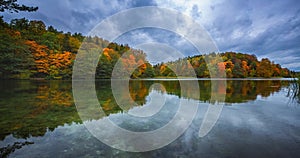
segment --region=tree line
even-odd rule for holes
[[[198,78],[209,78],[211,75],[211,73],[225,73],[227,78],[236,78],[259,77],[267,78],[274,77],[292,77],[295,73],[286,68],[282,68],[280,64],[277,64],[267,58],[265,58],[258,60],[256,56],[247,54],[232,52],[225,52],[223,53],[213,53],[205,55],[198,55],[181,59],[174,61],[153,65],[157,76],[167,76],[174,77],[180,75],[185,76],[188,70],[192,67],[195,73]],[[221,57],[223,61],[218,61],[216,57],[217,55]]]
[[[71,34],[70,32],[65,33],[56,29],[51,26],[47,27],[42,21],[34,20],[30,21],[24,18],[11,20],[10,23],[5,22],[1,16],[0,21],[0,78],[5,79],[29,79],[33,78],[52,79],[71,79],[72,75],[72,68],[79,49],[84,41],[84,46],[83,50],[93,49],[102,51],[96,70],[95,75],[97,79],[111,78],[115,66],[119,61],[123,69],[119,72],[127,72],[131,74],[127,77],[134,78],[173,77],[180,76],[189,77],[188,69],[193,69],[197,77],[202,78],[210,77],[211,73],[207,67],[213,68],[217,73],[226,72],[226,77],[230,78],[261,77],[290,77],[293,73],[287,69],[282,67],[266,58],[259,61],[255,55],[241,54],[243,53],[228,52],[217,54],[222,57],[223,62],[210,60],[210,63],[206,63],[208,57],[216,55],[215,53],[207,55],[197,55],[192,57],[188,57],[174,61],[152,65],[146,60],[146,54],[141,50],[132,49],[127,45],[113,43],[99,37],[84,36],[80,33]]]
[[[86,37],[79,33],[65,33],[57,30],[51,26],[47,27],[43,22],[34,20],[30,21],[24,18],[20,19],[13,19],[10,23],[6,23],[1,17],[0,19],[0,78],[9,79],[28,79],[33,78],[56,79],[70,79],[72,76],[72,69],[75,59],[75,58],[82,43],[85,39],[85,46],[88,46],[88,49],[92,49],[96,48],[103,51],[102,56],[100,56],[96,73],[96,78],[110,78],[114,66],[121,57],[124,67],[133,68],[138,68],[135,70],[129,70],[133,72],[131,76],[132,78],[145,77],[153,77],[154,74],[148,73],[151,76],[145,76],[145,71],[150,72],[149,67],[153,68],[146,60],[146,56],[144,52],[140,50],[131,49],[128,45],[120,45],[116,43],[110,43],[110,42],[98,37]]]

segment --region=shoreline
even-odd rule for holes
[[[108,81],[109,80],[139,80],[152,81],[159,80],[163,81],[186,80],[200,80],[198,81],[205,80],[276,80],[289,81],[298,80],[298,78],[286,78],[282,77],[264,78],[257,78],[253,77],[245,78],[200,78],[182,77],[177,77],[179,78],[173,77],[169,77],[165,78],[161,77],[156,77],[158,78],[139,78],[131,79],[133,78],[125,79],[94,79],[94,81],[99,81],[104,80]],[[28,79],[0,79],[0,81],[83,81],[87,79],[74,80],[70,79],[53,79],[35,78],[32,78]]]

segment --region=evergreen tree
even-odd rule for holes
[[[17,3],[17,0],[0,0],[0,12],[8,11],[12,13],[14,12],[25,11],[32,12],[37,10],[39,8],[37,7],[30,7],[25,5],[21,5]]]

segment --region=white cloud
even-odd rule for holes
[[[199,21],[204,24],[211,24],[213,20],[213,17],[210,15],[213,15],[213,6],[218,4],[223,1],[219,0],[217,1],[205,0],[198,1],[190,0],[155,0],[158,6],[163,7],[175,9],[187,15],[192,16],[195,20]],[[198,13],[196,15],[195,12],[195,8],[197,8]]]

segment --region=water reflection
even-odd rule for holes
[[[17,138],[26,138],[30,136],[42,136],[47,130],[51,131],[58,126],[74,122],[81,123],[80,119],[75,108],[72,96],[71,82],[65,81],[1,81],[1,85],[0,104],[1,108],[0,115],[1,121],[0,128],[2,129],[0,135],[0,140],[4,139],[6,135],[12,134]],[[283,88],[289,86],[289,81],[272,80],[252,81],[247,80],[235,81],[231,80],[227,81],[227,87],[221,84],[216,84],[219,86],[211,88],[211,81],[207,80],[199,80],[200,94],[200,101],[212,103],[219,101],[217,100],[210,100],[212,95],[226,88],[226,95],[225,102],[229,105],[232,103],[240,103],[255,100],[258,96],[267,97],[279,91]],[[151,90],[172,95],[180,96],[184,98],[193,96],[193,87],[189,91],[185,91],[185,94],[181,94],[180,85],[178,81],[157,81],[135,80],[131,80],[129,89],[130,99],[134,100],[134,103],[128,105],[142,106],[147,104],[147,98]],[[110,81],[97,81],[96,83],[97,95],[100,103],[106,114],[121,112],[122,110],[116,102],[110,88]],[[127,95],[129,94],[124,89],[124,92],[120,92],[120,96],[123,95],[123,101],[129,103]],[[165,88],[155,86],[150,88],[154,83],[158,83]],[[133,107],[129,106],[127,110],[131,109]]]
[[[30,136],[42,136],[48,131],[46,130],[52,131],[58,126],[75,122],[80,122],[80,118],[79,118],[72,100],[71,86],[70,82],[50,81],[52,82],[18,81],[2,81],[1,84],[0,105],[1,109],[0,113],[1,122],[0,126],[1,130],[0,136],[0,140],[4,139],[6,135],[12,134],[15,138],[26,138]]]
[[[5,143],[5,138],[10,137],[21,139],[25,139],[42,136],[44,137],[47,132],[51,132],[60,127],[77,125],[82,123],[78,115],[76,107],[74,105],[72,94],[72,84],[68,81],[0,81],[0,87],[1,91],[0,96],[0,147],[4,150],[3,148],[8,147],[9,143]],[[125,105],[131,105],[121,109],[118,105],[113,96],[110,86],[110,81],[102,81],[96,81],[97,97],[102,107],[107,115],[128,111],[132,113],[144,106],[146,108],[151,102],[151,98],[156,98],[160,95],[166,94],[175,97],[181,97],[185,99],[195,99],[192,94],[195,93],[192,88],[186,91],[182,94],[179,82],[175,80],[171,81],[153,80],[131,80],[129,84],[129,93],[124,90],[119,92],[123,102],[129,103]],[[212,88],[212,81],[206,80],[199,81],[200,93],[199,101],[202,103],[208,103],[213,104],[220,101],[211,99],[211,95],[217,95],[226,89],[226,94],[225,101],[226,105],[232,105],[236,103],[246,103],[250,101],[254,101],[258,98],[267,98],[288,87],[291,81],[269,80],[228,80],[226,86],[223,84],[215,84],[216,86]],[[158,84],[164,86],[151,86],[154,84]],[[128,94],[132,100],[128,100]],[[150,111],[149,115],[155,113]]]

